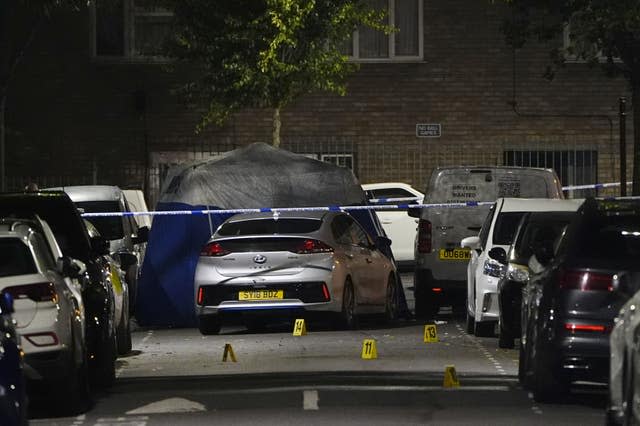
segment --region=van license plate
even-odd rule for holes
[[[470,260],[470,250],[462,248],[457,248],[455,249],[439,249],[439,259],[444,260]]]
[[[283,299],[283,290],[253,290],[251,291],[240,291],[238,295],[238,300],[276,300]]]

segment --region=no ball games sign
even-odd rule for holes
[[[416,136],[422,138],[432,138],[441,136],[441,124],[437,123],[430,124],[416,124]]]

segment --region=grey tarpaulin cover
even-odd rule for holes
[[[260,143],[256,143],[230,152],[217,159],[174,167],[167,175],[156,210],[224,209],[361,205],[368,203],[357,179],[350,170]],[[182,215],[158,216],[154,218],[139,285],[135,316],[141,325],[162,325],[187,326],[195,324],[193,280],[199,252],[210,236],[210,219],[214,230],[230,215],[215,215],[209,217],[202,215]],[[351,213],[372,236],[384,234],[376,216],[368,210]],[[400,291],[403,307],[407,310],[401,284]],[[383,249],[391,257],[389,246]]]

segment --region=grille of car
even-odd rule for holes
[[[298,299],[305,303],[326,302],[323,290],[324,282],[305,282],[303,283],[271,283],[267,285],[252,286],[250,285],[229,285],[225,284],[202,286],[202,305],[209,306],[214,306],[218,305],[223,301],[238,300],[238,295],[240,291],[260,290],[283,290],[283,299]]]

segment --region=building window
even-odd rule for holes
[[[388,34],[368,28],[362,28],[355,31],[352,37],[343,47],[343,51],[351,60],[361,62],[380,62],[422,60],[423,56],[423,0],[367,0],[372,8],[386,11],[385,24],[393,26],[397,31]]]
[[[341,167],[345,167],[352,170],[354,169],[354,159],[352,154],[321,154],[320,159],[322,161],[330,163]]]
[[[603,63],[607,62],[607,57],[602,50],[597,50],[596,46],[585,41],[585,40],[574,37],[571,32],[571,24],[567,23],[564,27],[563,32],[563,51],[565,60],[569,62],[580,63],[584,63],[587,61],[581,54],[587,53],[596,57],[599,63]],[[613,62],[620,62],[619,57],[614,57]]]
[[[598,153],[594,150],[576,150],[570,151],[503,151],[503,157],[504,165],[509,166],[539,167],[554,169],[561,181],[563,186],[581,185],[585,185],[598,183],[597,176]],[[581,190],[577,192],[571,191],[565,194],[571,196],[583,197],[596,195],[596,190]]]
[[[154,59],[162,59],[162,49],[169,32],[172,15],[170,11],[156,5],[156,0],[92,0],[91,5],[92,37],[92,48],[93,56],[99,58],[116,58],[132,60],[141,59],[145,60]]]

